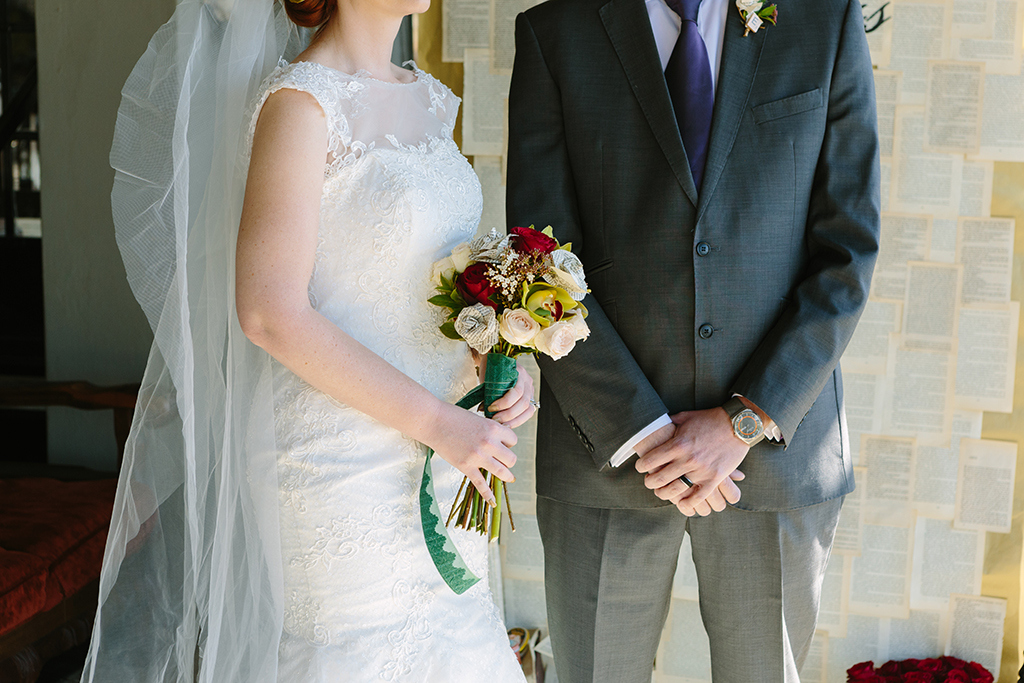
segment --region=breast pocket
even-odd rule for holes
[[[821,108],[824,104],[823,93],[819,87],[813,90],[754,106],[751,109],[754,121],[757,125]]]

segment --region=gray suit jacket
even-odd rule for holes
[[[744,459],[741,509],[792,510],[851,492],[853,481],[838,362],[867,299],[879,235],[879,169],[873,80],[859,2],[846,0],[790,0],[780,3],[779,23],[745,37],[738,10],[730,6],[716,96],[709,153],[700,196],[693,185],[643,0],[550,0],[519,16],[516,28],[516,57],[510,93],[507,210],[509,225],[552,225],[561,242],[570,241],[585,265],[592,294],[587,298],[592,336],[560,361],[540,360],[543,376],[537,462],[537,493],[563,502],[611,508],[662,506],[630,463],[616,470],[606,465],[616,449],[661,414],[720,406],[734,391],[750,398],[779,424],[786,446],[762,441]]]

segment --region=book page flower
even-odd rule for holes
[[[499,339],[499,335],[497,319],[493,308],[479,303],[462,309],[454,323],[455,330],[473,349],[482,354],[487,354]]]
[[[549,356],[554,360],[558,360],[572,351],[576,344],[576,328],[568,322],[557,322],[541,330],[534,339],[534,344],[539,351]]]
[[[530,346],[533,339],[541,329],[541,325],[524,309],[508,309],[502,315],[499,322],[499,332],[502,338],[515,346]]]
[[[582,300],[587,295],[587,285],[582,264],[577,256],[569,251],[560,249],[551,253],[552,267],[542,278],[549,283],[565,290],[576,301]]]
[[[480,262],[491,263],[497,263],[501,262],[504,252],[508,247],[509,243],[509,238],[499,233],[496,228],[492,228],[487,234],[476,239],[470,243],[470,256],[472,260]]]

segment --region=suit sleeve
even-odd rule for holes
[[[567,145],[560,90],[546,62],[528,17],[522,13],[516,20],[516,54],[509,95],[509,141],[507,163],[507,218],[509,226],[551,225],[561,243],[572,242],[574,251],[585,260],[586,230],[580,224],[573,175]],[[592,333],[567,356],[555,362],[545,356],[538,357],[544,384],[552,391],[566,420],[570,422],[599,468],[604,468],[618,448],[668,411],[597,302],[589,295],[584,302],[590,313],[587,321]]]
[[[786,444],[791,442],[800,423],[837,366],[866,303],[878,247],[880,227],[880,181],[877,124],[872,68],[859,2],[848,3],[829,89],[827,123],[812,185],[804,244],[808,255],[807,270],[794,291],[793,300],[757,348],[734,383],[733,390],[754,402],[778,423]]]

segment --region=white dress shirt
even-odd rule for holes
[[[717,91],[718,76],[721,60],[725,27],[729,9],[732,4],[731,0],[702,0],[698,13],[697,26],[706,46],[711,70],[713,88]],[[682,19],[662,0],[646,0],[646,6],[663,70],[667,65],[679,35]],[[635,453],[634,448],[642,440],[662,427],[672,424],[670,417],[665,414],[640,431],[618,449],[609,461],[612,466],[617,467],[625,462]],[[765,426],[765,435],[776,440],[782,440],[777,426],[770,420]]]

